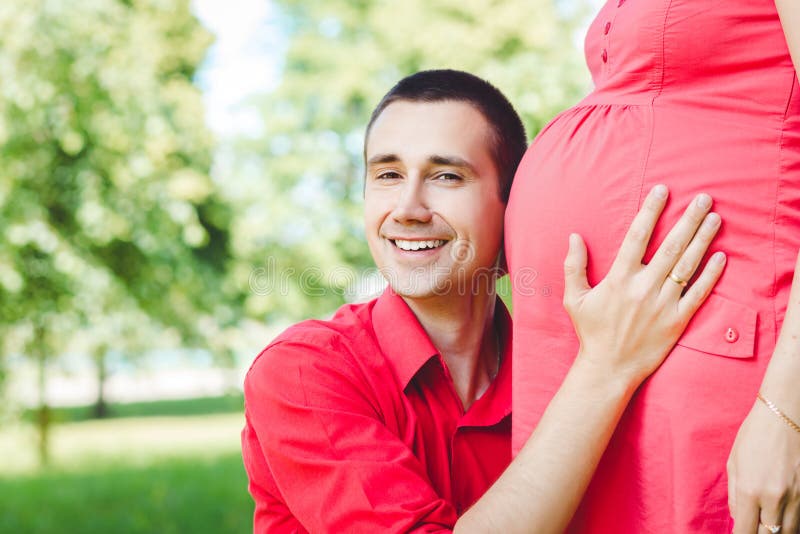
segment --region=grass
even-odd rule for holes
[[[508,275],[504,275],[504,276],[497,280],[496,289],[497,293],[503,301],[510,312],[512,311],[512,293],[510,277]]]
[[[212,458],[187,458],[162,460],[147,466],[107,465],[78,472],[50,472],[10,479],[0,479],[0,533],[43,534],[61,532],[89,534],[96,533],[134,534],[145,533],[244,533],[252,530],[252,503],[246,491],[246,478],[239,453],[230,453]]]
[[[188,456],[206,458],[239,450],[239,434],[244,422],[243,415],[239,414],[218,414],[202,416],[170,417],[163,416],[96,420],[54,425],[51,434],[51,457],[53,468],[61,470],[80,470],[89,465],[96,466],[106,464],[146,465],[163,458]],[[0,477],[19,475],[35,472],[38,468],[35,430],[32,425],[23,423],[0,430]]]
[[[163,416],[177,416],[200,415],[223,413],[238,413],[242,411],[244,399],[242,394],[186,399],[165,400],[131,403],[108,403],[108,413],[110,418],[130,417]],[[93,418],[93,406],[82,406],[53,408],[50,413],[55,422],[73,422],[89,420]],[[23,420],[30,422],[36,421],[36,410],[30,409],[23,412]]]
[[[0,533],[48,534],[65,532],[87,534],[112,532],[116,534],[161,533],[242,533],[251,531],[253,505],[246,488],[247,483],[239,451],[239,433],[244,422],[240,407],[239,413],[219,413],[208,415],[129,417],[55,424],[52,433],[52,465],[44,470],[37,466],[35,432],[31,424],[23,422],[0,428]],[[144,407],[151,413],[158,413],[172,401]]]

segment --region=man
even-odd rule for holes
[[[330,321],[308,321],[290,328],[259,354],[245,381],[247,424],[243,432],[243,455],[255,504],[256,532],[392,532],[556,530],[568,520],[634,387],[658,365],[721,272],[722,262],[712,262],[682,299],[680,287],[666,277],[677,259],[672,256],[645,268],[640,261],[650,232],[666,200],[666,189],[654,191],[621,250],[618,268],[591,291],[585,279],[586,251],[578,236],[572,238],[568,260],[568,308],[586,345],[553,405],[552,414],[510,466],[510,319],[494,290],[502,244],[504,207],[515,168],[526,147],[524,128],[510,104],[493,86],[465,72],[428,70],[400,81],[379,104],[368,125],[366,144],[365,225],[370,252],[391,286],[376,301],[342,307]],[[666,243],[686,251],[683,259],[696,267],[717,228],[706,220],[707,210],[692,206]],[[644,283],[665,292],[659,296],[632,289]],[[609,324],[631,324],[634,328],[609,335]]]

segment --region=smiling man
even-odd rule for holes
[[[366,145],[365,226],[370,252],[390,287],[374,302],[343,307],[329,322],[305,322],[288,330],[261,353],[246,377],[247,425],[243,435],[244,457],[256,502],[255,531],[307,529],[313,532],[404,531],[423,525],[451,528],[460,514],[488,489],[510,462],[510,320],[494,289],[501,246],[505,202],[516,166],[526,148],[525,128],[507,100],[492,85],[466,73],[442,71],[419,74],[398,84],[381,102],[368,125]]]
[[[694,272],[718,227],[701,203],[691,206],[664,246],[686,253],[642,266],[642,253],[667,196],[666,188],[653,190],[606,281],[591,289],[585,279],[586,249],[575,235],[566,261],[570,314],[585,344],[549,413],[516,459],[511,463],[511,331],[509,314],[494,292],[503,239],[504,209],[515,168],[527,145],[520,119],[498,89],[472,75],[455,71],[425,71],[401,80],[384,98],[373,113],[366,135],[365,229],[371,254],[390,285],[380,298],[367,303],[344,306],[328,321],[305,321],[286,330],[257,357],[245,379],[246,426],[242,433],[243,457],[255,503],[255,532],[381,532],[516,531],[557,532],[571,515],[632,392],[660,362],[720,274],[723,262],[710,262],[687,293],[667,275],[679,259]]]

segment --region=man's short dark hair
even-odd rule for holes
[[[491,153],[498,173],[500,198],[503,202],[507,201],[516,169],[527,147],[527,141],[524,127],[519,116],[507,98],[495,87],[485,80],[466,72],[447,69],[421,71],[400,80],[383,98],[373,112],[366,130],[367,138],[374,122],[387,106],[396,101],[425,102],[459,101],[470,104],[482,114],[493,130]]]

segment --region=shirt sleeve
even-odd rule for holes
[[[248,423],[254,435],[250,440],[243,440],[244,455],[261,458],[291,515],[309,532],[450,532],[457,518],[454,507],[436,494],[422,465],[407,445],[387,428],[370,396],[370,391],[358,369],[342,355],[342,347],[321,346],[292,342],[281,342],[267,348],[254,363],[245,380],[245,406]],[[255,463],[245,461],[251,481],[251,492],[256,501],[255,532],[269,531],[270,514],[259,514],[259,504],[265,509],[276,505],[263,500],[269,496],[253,488]]]

